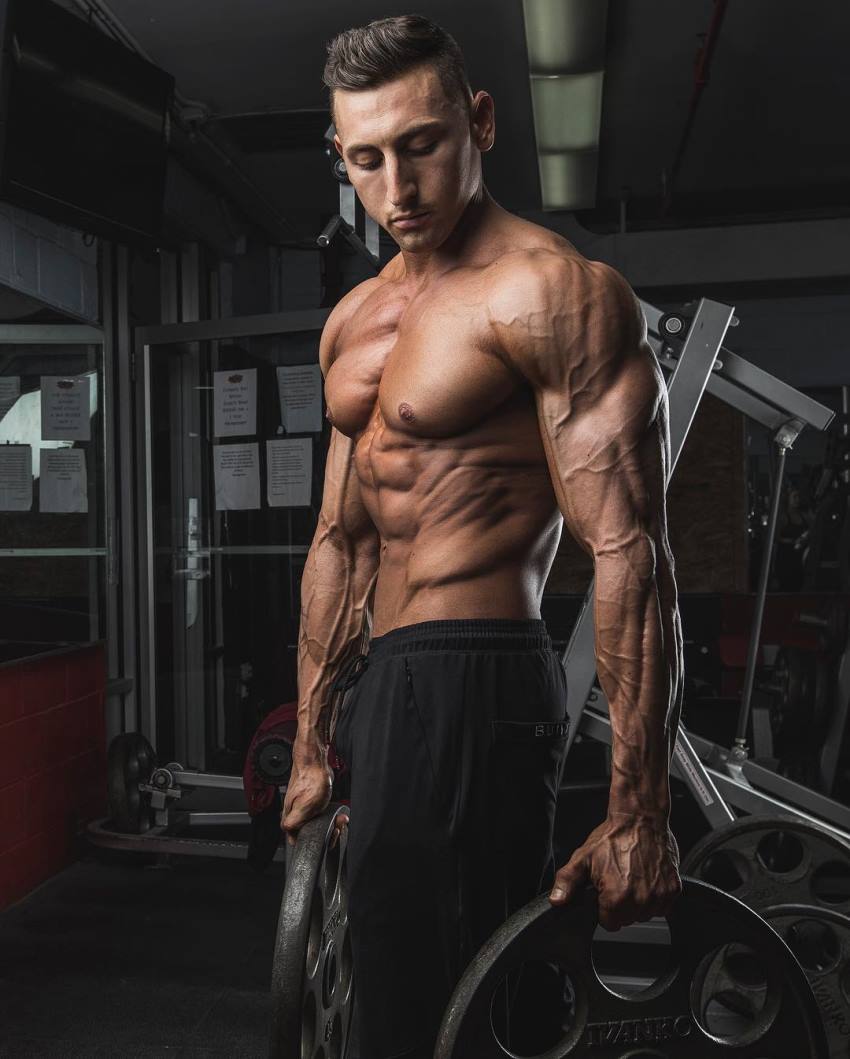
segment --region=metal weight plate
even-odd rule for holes
[[[148,782],[155,766],[155,753],[149,742],[138,732],[129,732],[117,735],[109,745],[107,760],[107,790],[110,818],[120,832],[138,834],[146,830],[150,823],[150,795],[139,790],[139,784]]]
[[[850,1055],[850,918],[832,909],[801,905],[779,905],[762,911],[761,915],[780,935],[792,951],[805,972],[819,1006],[828,1041],[830,1059],[848,1059]]]
[[[689,851],[682,864],[681,873],[698,878],[730,893],[758,911],[769,906],[792,903],[826,907],[850,915],[850,844],[821,828],[791,816],[762,817],[748,816],[710,832]]]
[[[589,886],[565,907],[551,907],[547,894],[537,898],[510,918],[482,948],[459,982],[443,1018],[434,1059],[502,1059],[513,1054],[496,1039],[491,1016],[491,1001],[507,975],[525,963],[555,962],[568,974],[573,994],[571,1018],[560,1042],[550,1044],[536,1059],[723,1059],[828,1059],[827,1043],[818,1008],[804,972],[779,935],[745,904],[698,880],[683,879],[683,891],[668,918],[674,965],[645,990],[625,998],[604,987],[594,968],[591,951],[598,920],[596,891]],[[718,1009],[736,1027],[732,1030],[718,1016]]]
[[[292,766],[292,751],[291,744],[280,735],[269,735],[259,740],[254,749],[254,764],[257,775],[265,782],[277,786],[283,786],[288,784]]]
[[[347,828],[343,829],[339,841],[331,848],[336,816],[348,807],[333,803],[325,812],[301,827],[295,847],[288,847],[286,879],[278,925],[272,977],[272,1017],[269,1059],[343,1059],[347,1045],[354,997],[353,964],[348,925],[347,881]]]

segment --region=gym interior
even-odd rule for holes
[[[322,72],[328,39],[345,28],[399,12],[380,4],[202,0],[0,0],[0,1057],[287,1057],[345,1059],[355,986],[345,928],[345,842],[332,843],[326,814],[288,850],[278,824],[295,738],[301,579],[321,505],[328,436],[318,355],[322,327],[340,298],[392,259],[398,246],[364,210],[338,159]],[[809,1059],[850,1056],[850,194],[848,9],[834,0],[695,0],[647,4],[634,0],[427,0],[415,9],[444,26],[462,45],[472,85],[494,95],[498,134],[483,163],[487,189],[505,209],[564,236],[587,258],[614,266],[636,291],[668,390],[672,463],[666,502],[684,638],[684,702],[669,784],[689,911],[606,933],[579,908],[550,931],[529,920],[525,958],[562,959],[574,987],[565,996],[564,1039],[547,1043],[546,1057],[770,1056]],[[570,726],[554,831],[559,865],[605,816],[611,773],[611,723],[594,656],[593,562],[565,530],[544,593],[541,611],[566,672]],[[445,1059],[518,1054],[492,1035],[487,984],[463,978],[434,1053]],[[347,802],[345,768],[337,769],[333,805]],[[520,934],[502,937],[505,960]]]

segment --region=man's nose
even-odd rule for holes
[[[386,165],[387,197],[392,206],[396,208],[403,207],[415,201],[417,196],[417,187],[411,169],[400,160],[387,160]]]

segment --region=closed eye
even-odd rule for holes
[[[433,152],[437,145],[437,140],[419,148],[408,148],[408,153],[415,156],[427,155]],[[369,171],[376,170],[380,165],[380,160],[367,163],[355,163],[356,167],[360,169]]]

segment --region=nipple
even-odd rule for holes
[[[413,422],[415,419],[415,415],[412,407],[408,404],[403,402],[398,407],[398,411],[401,419],[407,422]]]

